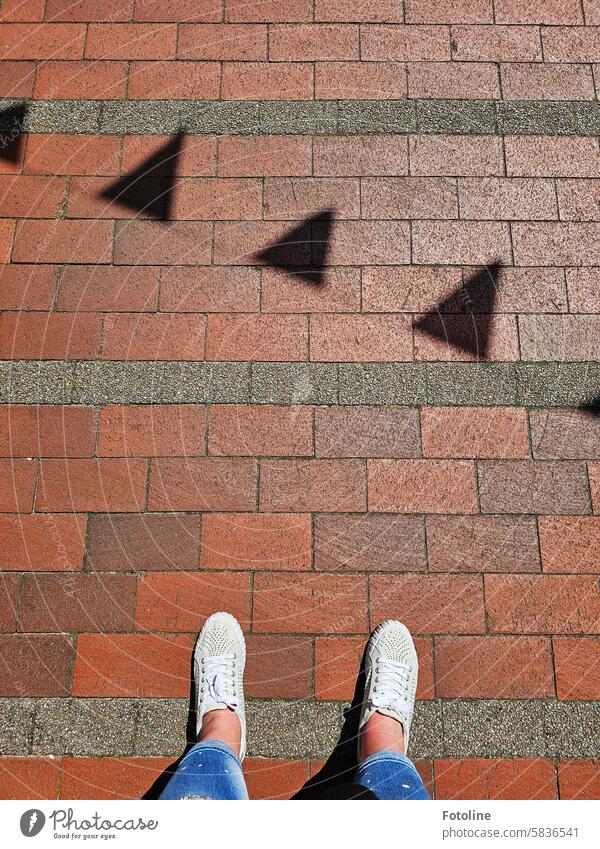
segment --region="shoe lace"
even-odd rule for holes
[[[390,709],[397,713],[404,714],[410,713],[412,704],[409,691],[410,681],[410,667],[399,662],[387,659],[380,659],[375,662],[374,675],[374,683],[371,693],[371,701],[372,707]]]
[[[240,704],[237,692],[235,669],[235,655],[227,653],[227,655],[206,657],[202,659],[203,689],[207,692],[210,699],[226,704],[230,708],[235,710]]]

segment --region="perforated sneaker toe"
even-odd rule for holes
[[[359,732],[375,712],[394,718],[402,724],[406,752],[408,749],[410,729],[413,716],[418,676],[418,660],[412,637],[407,627],[399,621],[386,620],[375,629],[370,638],[365,655],[365,690],[359,725]]]
[[[200,731],[203,717],[208,712],[214,710],[234,710],[239,719],[241,728],[240,760],[244,759],[246,748],[246,728],[243,678],[246,656],[245,639],[239,623],[232,615],[224,612],[218,612],[208,618],[199,635],[194,652],[194,675],[195,683],[197,735]]]

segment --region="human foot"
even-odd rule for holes
[[[246,747],[246,730],[243,679],[246,653],[244,636],[237,620],[228,613],[219,612],[212,615],[206,622],[198,638],[194,652],[194,663],[197,734],[198,740],[217,740],[231,747],[242,761]]]
[[[359,725],[359,762],[377,752],[391,749],[405,753],[408,747],[410,727],[412,721],[418,674],[418,661],[413,641],[409,631],[402,623],[392,620],[386,620],[375,629],[369,641],[365,657],[365,690]]]

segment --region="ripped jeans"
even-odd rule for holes
[[[218,741],[204,741],[193,746],[183,759],[160,796],[161,800],[205,799],[220,800],[245,800],[249,799],[240,761],[228,746]],[[371,756],[361,763],[356,772],[354,783],[370,790],[379,800],[422,800],[430,798],[413,763],[406,755],[392,751],[382,751]]]

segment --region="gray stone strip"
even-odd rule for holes
[[[598,758],[600,750],[600,702],[563,702],[541,700],[462,700],[418,702],[411,737],[411,755],[415,758],[529,758],[574,759]],[[181,699],[66,699],[0,699],[0,755],[145,756],[177,757],[185,747],[188,701]],[[249,751],[250,756],[281,758],[327,758],[337,741],[343,724],[345,706],[338,702],[249,700],[247,704]]]
[[[600,362],[589,363],[520,363],[517,368],[517,404],[527,406],[541,406],[547,398],[553,402],[547,406],[575,407],[600,396]]]
[[[163,403],[244,403],[294,405],[399,405],[474,406],[578,407],[600,396],[600,363],[404,363],[342,364],[320,363],[144,362],[0,361],[0,403],[39,404],[85,404],[89,405]]]
[[[249,401],[251,363],[95,362],[43,361],[1,361],[0,366],[0,403],[45,404],[85,404],[200,403],[240,403]]]
[[[379,133],[518,134],[555,135],[596,135],[600,133],[600,103],[571,101],[391,100],[290,101],[193,101],[35,100],[27,102],[28,110],[20,130],[35,133],[125,134],[168,134],[181,131],[193,134],[228,135],[296,135],[345,135]],[[13,118],[5,117],[4,124],[0,113],[0,130],[14,130]],[[0,111],[25,101],[0,99]]]
[[[339,386],[338,365],[323,363],[253,363],[252,368],[252,381],[250,399],[252,403],[289,404],[293,405],[310,404],[336,404],[338,400]]]
[[[415,102],[417,117],[417,132],[424,133],[475,134],[494,134],[498,132],[499,121],[497,115],[497,104],[493,101],[466,101],[423,100]]]

